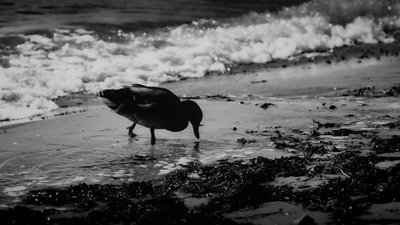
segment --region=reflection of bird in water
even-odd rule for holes
[[[195,136],[199,139],[199,128],[203,115],[202,111],[196,102],[188,100],[182,102],[177,96],[167,89],[158,87],[149,87],[138,84],[131,85],[120,89],[108,89],[100,91],[99,98],[110,108],[116,113],[127,118],[133,122],[132,126],[128,127],[129,131],[128,133],[131,138],[136,136],[132,131],[137,124],[150,128],[151,134],[151,145],[155,144],[155,140],[154,129],[164,129],[175,132],[182,131],[188,126],[188,121],[192,124]]]

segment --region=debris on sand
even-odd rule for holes
[[[237,139],[237,142],[242,144],[243,145],[249,143],[254,143],[257,141],[253,140],[244,138],[239,138],[241,139]]]
[[[318,128],[317,126],[317,129],[323,128],[327,128],[340,127],[340,124],[336,123],[323,123],[319,122],[314,119],[313,118],[313,122],[317,124]]]
[[[265,110],[272,106],[277,106],[275,104],[271,103],[265,103],[263,104],[259,107]]]

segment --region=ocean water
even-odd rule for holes
[[[323,49],[327,50],[342,46],[363,43],[394,42],[393,31],[400,27],[400,0],[350,0],[274,1],[238,0],[234,1],[218,0],[172,0],[167,2],[159,0],[133,1],[120,0],[112,1],[78,0],[80,1],[23,0],[25,1],[0,1],[0,121],[30,117],[51,112],[59,107],[54,103],[54,99],[73,93],[94,93],[105,88],[116,88],[125,84],[138,83],[149,85],[157,85],[163,82],[176,81],[189,77],[202,77],[210,72],[225,73],[237,64],[246,63],[266,63],[276,59],[283,59]]]

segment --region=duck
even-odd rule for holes
[[[137,135],[133,133],[133,131],[136,125],[139,124],[150,129],[151,137],[151,145],[154,145],[156,141],[155,133],[155,129],[163,129],[174,132],[178,132],[187,128],[189,123],[192,125],[194,134],[198,140],[200,137],[199,129],[203,116],[203,112],[196,102],[189,100],[182,101],[172,92],[166,88],[146,86],[141,84],[133,84],[128,86],[126,85],[118,89],[105,89],[100,91],[98,96],[102,102],[117,114],[124,117],[134,123],[131,126],[127,128],[129,137],[133,138]]]

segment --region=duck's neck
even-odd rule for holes
[[[179,131],[181,131],[187,128],[189,123],[188,117],[188,113],[190,113],[187,108],[183,105],[181,104],[180,108],[179,109],[178,117],[176,126]]]

